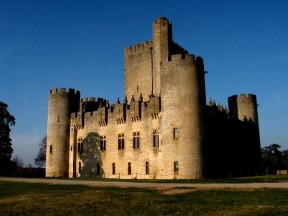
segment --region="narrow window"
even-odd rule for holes
[[[131,163],[129,161],[128,166],[128,175],[131,175]]]
[[[179,166],[178,161],[174,161],[174,172],[177,173],[179,169]]]
[[[115,175],[116,174],[116,170],[115,163],[112,163],[112,175]]]
[[[156,132],[154,132],[153,137],[153,147],[159,147],[159,134]]]
[[[81,162],[79,162],[79,173],[81,173],[82,167]]]
[[[100,176],[101,168],[99,163],[97,163],[97,176]]]
[[[133,135],[133,148],[135,149],[140,148],[140,133],[138,132],[134,132]]]
[[[83,153],[83,142],[80,140],[78,140],[78,153],[81,154]]]
[[[53,149],[52,145],[50,145],[50,153],[52,153]]]
[[[174,139],[178,139],[178,128],[173,128],[173,137]]]
[[[118,134],[118,150],[124,149],[124,134]]]
[[[105,151],[106,149],[106,136],[101,136],[100,141],[100,149],[101,151]]]
[[[146,162],[146,175],[149,175],[149,162]]]

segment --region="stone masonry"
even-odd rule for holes
[[[50,90],[49,102],[46,159],[46,177],[93,177],[130,179],[134,178],[143,179],[192,179],[206,177],[242,176],[257,174],[259,164],[260,146],[256,96],[252,94],[228,97],[228,108],[218,105],[212,100],[206,105],[204,62],[202,58],[191,54],[172,40],[172,24],[165,18],[161,17],[153,23],[153,39],[124,49],[125,97],[123,101],[118,100],[115,104],[110,104],[108,100],[101,98],[80,98],[80,92],[72,89],[67,90],[63,88]],[[234,152],[240,147],[239,153]]]

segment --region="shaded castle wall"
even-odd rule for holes
[[[216,104],[211,104],[206,107],[206,118],[207,140],[207,145],[205,149],[207,168],[207,173],[203,176],[216,178],[223,177],[231,177],[255,175],[258,174],[260,162],[260,150],[259,131],[258,124],[256,125],[251,119],[258,119],[257,112],[257,106],[252,106],[253,111],[251,113],[251,98],[253,98],[253,104],[257,104],[255,95],[240,95],[240,102],[237,95],[228,98],[229,111],[220,106],[216,106]],[[246,102],[248,102],[248,106],[244,106]],[[238,118],[239,109],[241,114]],[[243,112],[246,108],[248,112]],[[248,98],[248,101],[242,101]],[[248,115],[252,113],[254,116]]]
[[[70,118],[71,112],[74,112],[79,109],[80,92],[70,88],[67,93],[65,88],[58,89],[51,89],[49,97],[48,120],[47,136],[46,159],[46,177],[57,177],[59,176],[64,177],[68,177],[68,166],[69,140]]]

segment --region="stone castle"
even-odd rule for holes
[[[205,81],[205,73],[203,59],[190,54],[183,48],[172,40],[172,24],[165,18],[161,17],[153,23],[153,35],[151,40],[125,48],[125,97],[123,102],[118,101],[114,104],[109,104],[108,100],[93,97],[80,99],[80,92],[76,90],[63,88],[50,90],[49,101],[46,159],[46,177],[96,177],[129,179],[133,178],[144,179],[192,179],[206,177],[215,177],[244,176],[257,174],[260,160],[260,144],[256,96],[252,94],[235,95],[228,98],[228,109],[212,100],[206,104]]]

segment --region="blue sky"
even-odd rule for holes
[[[203,56],[205,62],[207,99],[212,98],[226,106],[228,96],[243,93],[257,94],[261,140],[261,145],[265,146],[274,143],[280,144],[283,149],[288,149],[288,31],[288,0],[238,0],[204,1],[184,0],[162,0],[162,11],[160,1],[149,0],[141,1],[132,1],[60,0],[0,0],[0,100],[8,104],[10,113],[16,117],[16,125],[12,129],[12,135],[14,154],[23,159],[26,165],[34,163],[34,159],[38,151],[38,143],[46,135],[47,123],[48,97],[49,89],[57,87],[75,88],[81,91],[81,97],[105,97],[113,104],[119,96],[123,101],[124,93],[124,48],[137,43],[152,39],[152,22],[160,16],[166,16],[173,24],[173,39],[192,54]]]

